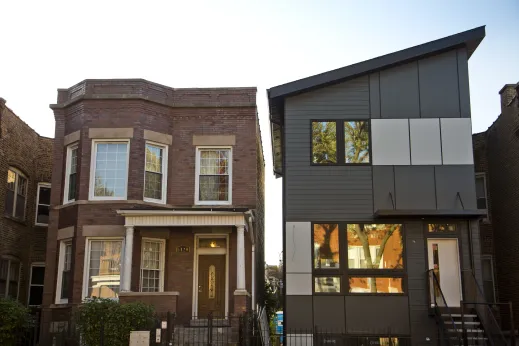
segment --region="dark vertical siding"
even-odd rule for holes
[[[442,166],[435,166],[436,193],[437,197],[437,208],[441,210],[454,209],[476,209],[475,180],[474,165],[444,165]],[[457,195],[459,191],[461,200]]]
[[[373,166],[373,184],[374,206],[374,210],[383,209],[394,209],[396,200],[395,188],[394,167],[392,166]]]
[[[380,73],[374,73],[369,76],[370,99],[370,108],[371,118],[381,118],[381,111],[380,106],[381,108],[380,97]]]
[[[399,209],[436,209],[435,191],[434,170],[434,166],[395,166],[395,178],[396,208]]]
[[[466,48],[460,48],[457,52],[458,73],[459,85],[460,114],[461,117],[471,118],[470,103],[469,78],[468,69],[468,59],[467,52]]]
[[[425,59],[419,60],[418,64],[419,68],[420,101],[421,113],[422,118],[441,118],[460,117],[460,108],[458,84],[458,68],[457,55],[455,50],[448,52]]]
[[[419,91],[418,82],[418,73],[417,62],[412,62],[407,64],[380,71],[380,91],[381,113],[381,118],[420,118],[420,112]]]
[[[349,119],[369,118],[369,86],[368,75],[348,82],[289,98],[285,102],[285,134],[286,154],[285,159],[286,203],[287,221],[300,221],[334,219],[339,220],[367,220],[371,218],[373,213],[372,178],[371,167],[367,166],[356,167],[348,166],[339,167],[311,166],[311,120]]]

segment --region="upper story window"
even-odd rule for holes
[[[196,204],[205,204],[209,205],[224,204],[231,204],[232,198],[232,153],[231,148],[197,148],[196,169],[196,189],[195,194]]]
[[[38,183],[37,200],[36,212],[36,216],[35,225],[47,225],[49,218],[50,201],[51,191],[51,185],[48,183]]]
[[[9,168],[8,172],[7,183],[7,187],[5,205],[5,214],[19,219],[21,220],[25,220],[25,210],[27,195],[27,191],[28,185],[27,178],[19,171],[13,168]]]
[[[483,173],[477,173],[475,178],[476,184],[476,192],[477,204],[477,208],[480,209],[486,210],[488,208],[487,205],[487,200],[486,183],[485,174]]]
[[[155,144],[147,143],[146,145],[145,160],[145,170],[144,193],[144,199],[149,201],[165,203],[166,201],[167,168],[167,147]]]
[[[90,190],[90,199],[107,199],[118,200],[127,198],[128,157],[129,155],[129,140],[115,141],[102,141],[93,141],[93,150],[91,175]]]
[[[78,145],[74,144],[67,147],[66,170],[64,190],[64,203],[72,202],[76,200],[77,186],[77,165]]]
[[[20,276],[20,261],[12,259],[0,258],[0,298],[7,298],[18,299]]]
[[[355,121],[312,121],[312,164],[317,165],[366,164],[370,164],[370,144],[369,121]]]

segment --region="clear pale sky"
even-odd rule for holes
[[[500,113],[498,92],[504,84],[519,82],[519,0],[377,1],[294,1],[272,0],[250,1],[86,1],[4,1],[1,6],[0,35],[0,97],[7,99],[7,105],[42,136],[54,136],[54,117],[48,105],[56,102],[57,88],[67,88],[86,78],[142,78],[173,87],[211,87],[258,86],[257,98],[266,164],[266,262],[277,265],[282,246],[282,205],[281,180],[272,176],[272,167],[266,89],[280,84],[368,59],[480,26],[486,25],[487,35],[469,62],[473,132],[485,131]]]

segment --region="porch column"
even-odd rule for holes
[[[123,280],[121,288],[121,291],[130,291],[131,285],[131,272],[132,262],[133,248],[134,226],[126,226],[125,247],[124,251],[123,274],[122,278]]]
[[[245,280],[245,265],[244,232],[244,225],[238,225],[237,228],[237,287],[236,291],[246,291]]]

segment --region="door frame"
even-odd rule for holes
[[[225,317],[227,318],[228,314],[229,298],[229,289],[228,291],[229,283],[229,234],[201,233],[194,235],[194,239],[193,280],[192,307],[192,319],[198,319],[198,278],[199,266],[198,268],[199,260],[199,255],[225,255]],[[226,239],[226,248],[221,248],[209,249],[211,248],[198,249],[198,240],[201,238],[222,238]]]
[[[430,270],[429,263],[429,241],[440,240],[448,240],[455,241],[456,243],[456,249],[458,257],[458,270],[459,284],[460,298],[460,302],[463,301],[464,292],[463,291],[463,279],[461,273],[461,258],[460,253],[461,255],[460,243],[459,239],[456,237],[427,237],[426,239],[427,261],[427,266],[428,270]],[[433,293],[429,291],[429,293],[428,291],[429,296]],[[440,285],[441,287],[441,282]]]

